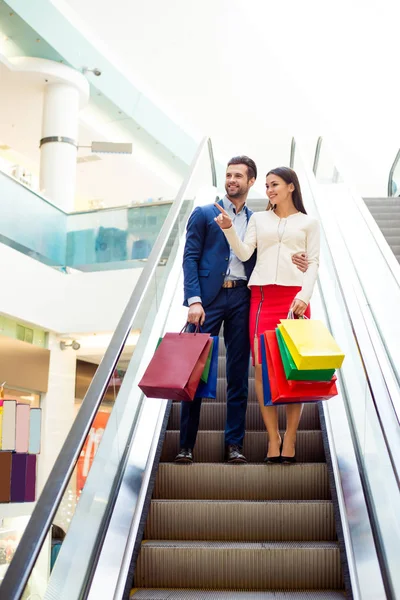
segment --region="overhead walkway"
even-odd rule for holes
[[[169,401],[144,398],[137,385],[163,332],[180,330],[187,314],[182,305],[181,265],[186,223],[193,206],[213,201],[217,191],[215,175],[211,186],[212,154],[206,139],[199,147],[187,177],[173,205],[42,494],[0,588],[0,600],[14,600],[29,596],[29,580],[91,425],[132,327],[141,333],[68,532],[43,596],[44,600],[103,600],[127,598],[154,600],[265,599],[400,598],[400,574],[398,555],[400,532],[399,458],[400,363],[394,338],[397,329],[390,303],[400,301],[400,280],[386,259],[388,249],[367,227],[357,197],[348,209],[354,230],[369,238],[370,252],[377,251],[371,268],[385,310],[381,310],[368,280],[369,272],[360,268],[347,223],[343,224],[331,200],[334,196],[339,204],[348,193],[343,183],[321,182],[293,142],[290,161],[300,176],[307,211],[319,217],[322,227],[320,278],[313,299],[313,317],[325,320],[347,356],[339,375],[340,396],[326,403],[305,406],[298,436],[296,465],[264,465],[267,441],[255,399],[253,373],[251,373],[245,450],[250,462],[243,466],[223,464],[223,433],[225,406],[225,373],[224,346],[221,342],[217,401],[204,401],[194,465],[174,465],[173,460],[178,448],[179,406]],[[264,209],[265,201],[249,201],[252,209]],[[280,426],[284,429],[284,414],[280,411]],[[394,298],[386,298],[385,284]]]

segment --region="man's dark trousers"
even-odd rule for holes
[[[225,445],[237,445],[242,446],[245,432],[245,421],[248,393],[248,375],[250,350],[249,335],[249,315],[250,295],[249,288],[245,285],[237,288],[222,288],[213,302],[205,309],[206,319],[201,329],[202,332],[209,333],[213,336],[218,336],[222,323],[224,323],[224,339],[226,347],[227,403],[227,417],[225,431]],[[199,423],[202,398],[196,397],[193,402],[181,402],[180,448],[193,448],[195,444]]]

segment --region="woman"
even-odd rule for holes
[[[266,212],[254,213],[250,219],[243,243],[239,238],[229,216],[221,206],[216,204],[221,213],[215,220],[222,229],[236,256],[243,261],[248,260],[257,247],[257,261],[248,284],[251,290],[250,321],[250,337],[255,368],[255,381],[256,393],[269,439],[268,451],[265,461],[269,463],[294,463],[296,436],[303,406],[302,404],[286,405],[287,426],[283,441],[279,432],[277,407],[264,407],[262,380],[262,370],[259,345],[259,335],[268,330],[274,330],[282,318],[286,318],[290,309],[297,316],[310,316],[309,303],[316,280],[319,262],[319,224],[317,220],[307,215],[303,202],[300,186],[296,172],[286,167],[279,167],[269,172],[266,177],[266,190],[269,201]],[[307,252],[309,265],[305,274],[301,273],[292,262],[292,255],[301,252]]]

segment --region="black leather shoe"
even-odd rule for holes
[[[193,463],[193,452],[191,448],[181,448],[178,454],[175,458],[175,462],[178,463]]]
[[[235,464],[242,464],[247,463],[247,460],[243,454],[242,455],[241,447],[237,445],[228,445],[225,450],[225,459],[228,463]]]

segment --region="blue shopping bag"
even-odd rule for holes
[[[217,336],[212,337],[213,341],[213,345],[210,363],[210,367],[209,372],[208,379],[206,383],[201,381],[197,389],[196,393],[196,397],[209,398],[215,399],[217,390],[218,366],[218,351],[219,337]]]
[[[259,335],[259,342],[261,346],[261,352],[262,374],[263,389],[264,403],[265,406],[273,406],[274,404],[272,403],[270,385],[268,371],[266,352],[265,341],[264,335]]]

